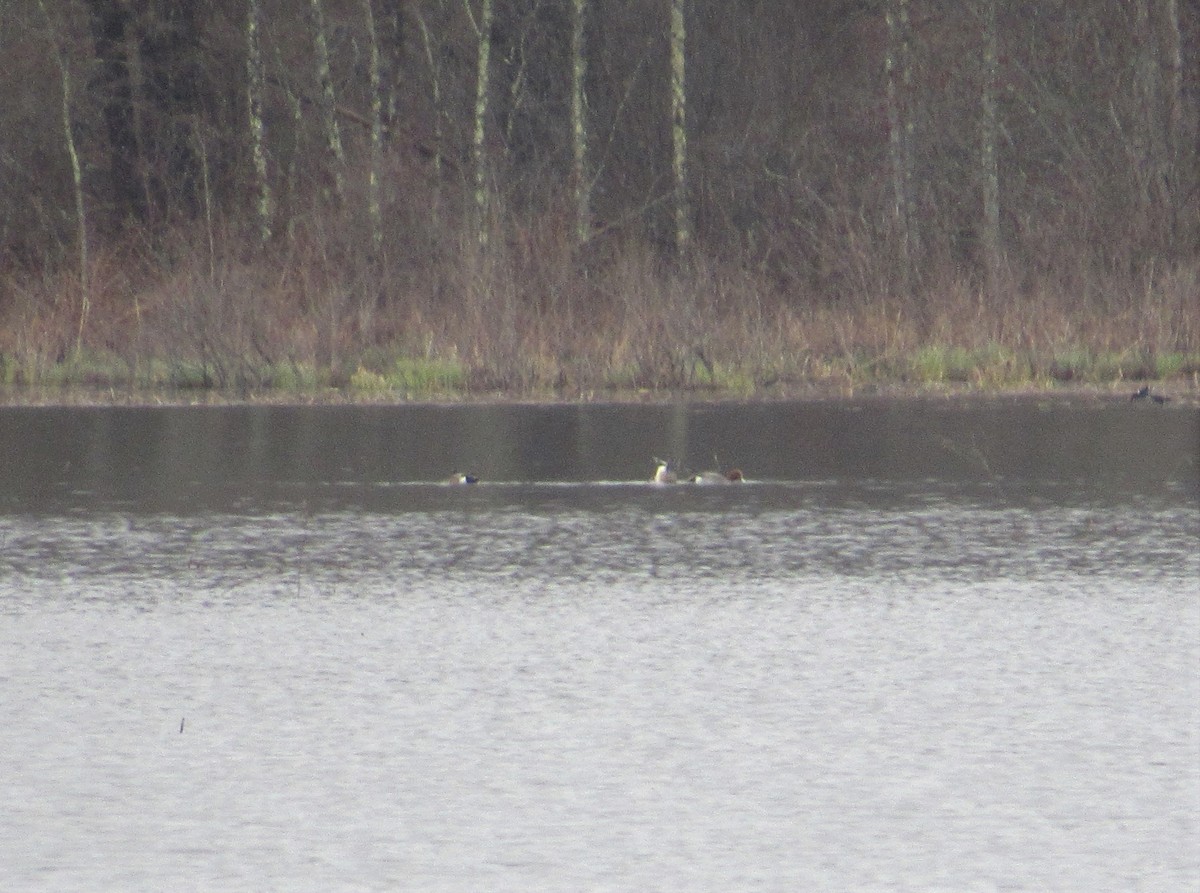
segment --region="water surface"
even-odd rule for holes
[[[1200,884],[1200,516],[1194,411],[1006,402],[967,406],[909,403],[648,407],[485,407],[0,411],[0,752],[6,757],[5,808],[0,814],[0,886],[5,889],[720,890],[1177,890]],[[694,467],[738,463],[752,480],[742,487],[652,487],[649,455],[670,455]],[[475,488],[433,482],[460,467],[485,476]]]

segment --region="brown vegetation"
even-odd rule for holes
[[[714,0],[585,3],[585,41],[565,5],[537,0],[493,0],[491,29],[476,30],[479,0],[390,3],[266,0],[216,3],[45,0],[7,5],[0,15],[9,89],[0,93],[0,131],[22,137],[0,145],[0,383],[74,382],[246,390],[266,387],[586,393],[638,388],[764,393],[805,382],[951,381],[994,387],[1053,381],[1200,376],[1200,205],[1196,140],[1200,25],[1194,8],[1171,0],[1089,5],[881,0],[879,4],[770,2],[737,7]],[[687,143],[677,136],[679,78],[670,65],[672,10],[687,10]],[[326,76],[313,61],[318,36],[333,68]]]

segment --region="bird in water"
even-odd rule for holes
[[[656,463],[656,470],[652,479],[654,483],[661,484],[676,483],[678,479],[677,474],[673,465],[669,460],[663,460],[656,457],[652,460]]]
[[[1165,404],[1170,398],[1165,396],[1151,393],[1148,385],[1145,385],[1131,395],[1130,400],[1134,401],[1148,398],[1157,404]]]
[[[716,471],[707,471],[698,473],[691,478],[692,483],[704,485],[710,485],[714,484],[718,485],[744,482],[744,477],[743,472],[739,469],[735,468],[724,472]]]
[[[457,472],[445,480],[445,484],[456,485],[463,485],[476,484],[479,482],[479,478],[473,474]]]

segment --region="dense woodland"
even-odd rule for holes
[[[308,383],[394,383],[397,362],[424,363],[452,384],[505,389],[695,386],[767,387],[776,382],[828,377],[940,375],[991,382],[1095,373],[1112,378],[1197,374],[1200,336],[1200,5],[1193,0],[82,0],[9,0],[0,7],[0,369],[6,382],[49,380],[55,366],[116,363],[133,379],[160,363],[173,383],[249,387],[281,383],[281,369]]]

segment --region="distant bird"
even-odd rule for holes
[[[662,484],[677,483],[678,477],[672,463],[668,460],[659,459],[655,457],[653,460],[656,464],[656,470],[652,479],[654,483]]]
[[[744,480],[743,472],[739,469],[735,468],[725,472],[713,471],[707,471],[696,474],[691,478],[691,482],[702,485],[710,485],[714,484],[718,485],[734,483],[742,483]]]
[[[1155,403],[1161,405],[1167,402],[1171,399],[1165,396],[1151,393],[1148,385],[1141,388],[1130,396],[1130,400],[1135,401],[1141,399],[1149,398]]]
[[[479,478],[473,474],[456,472],[443,482],[451,485],[461,485],[476,484],[479,482]]]

